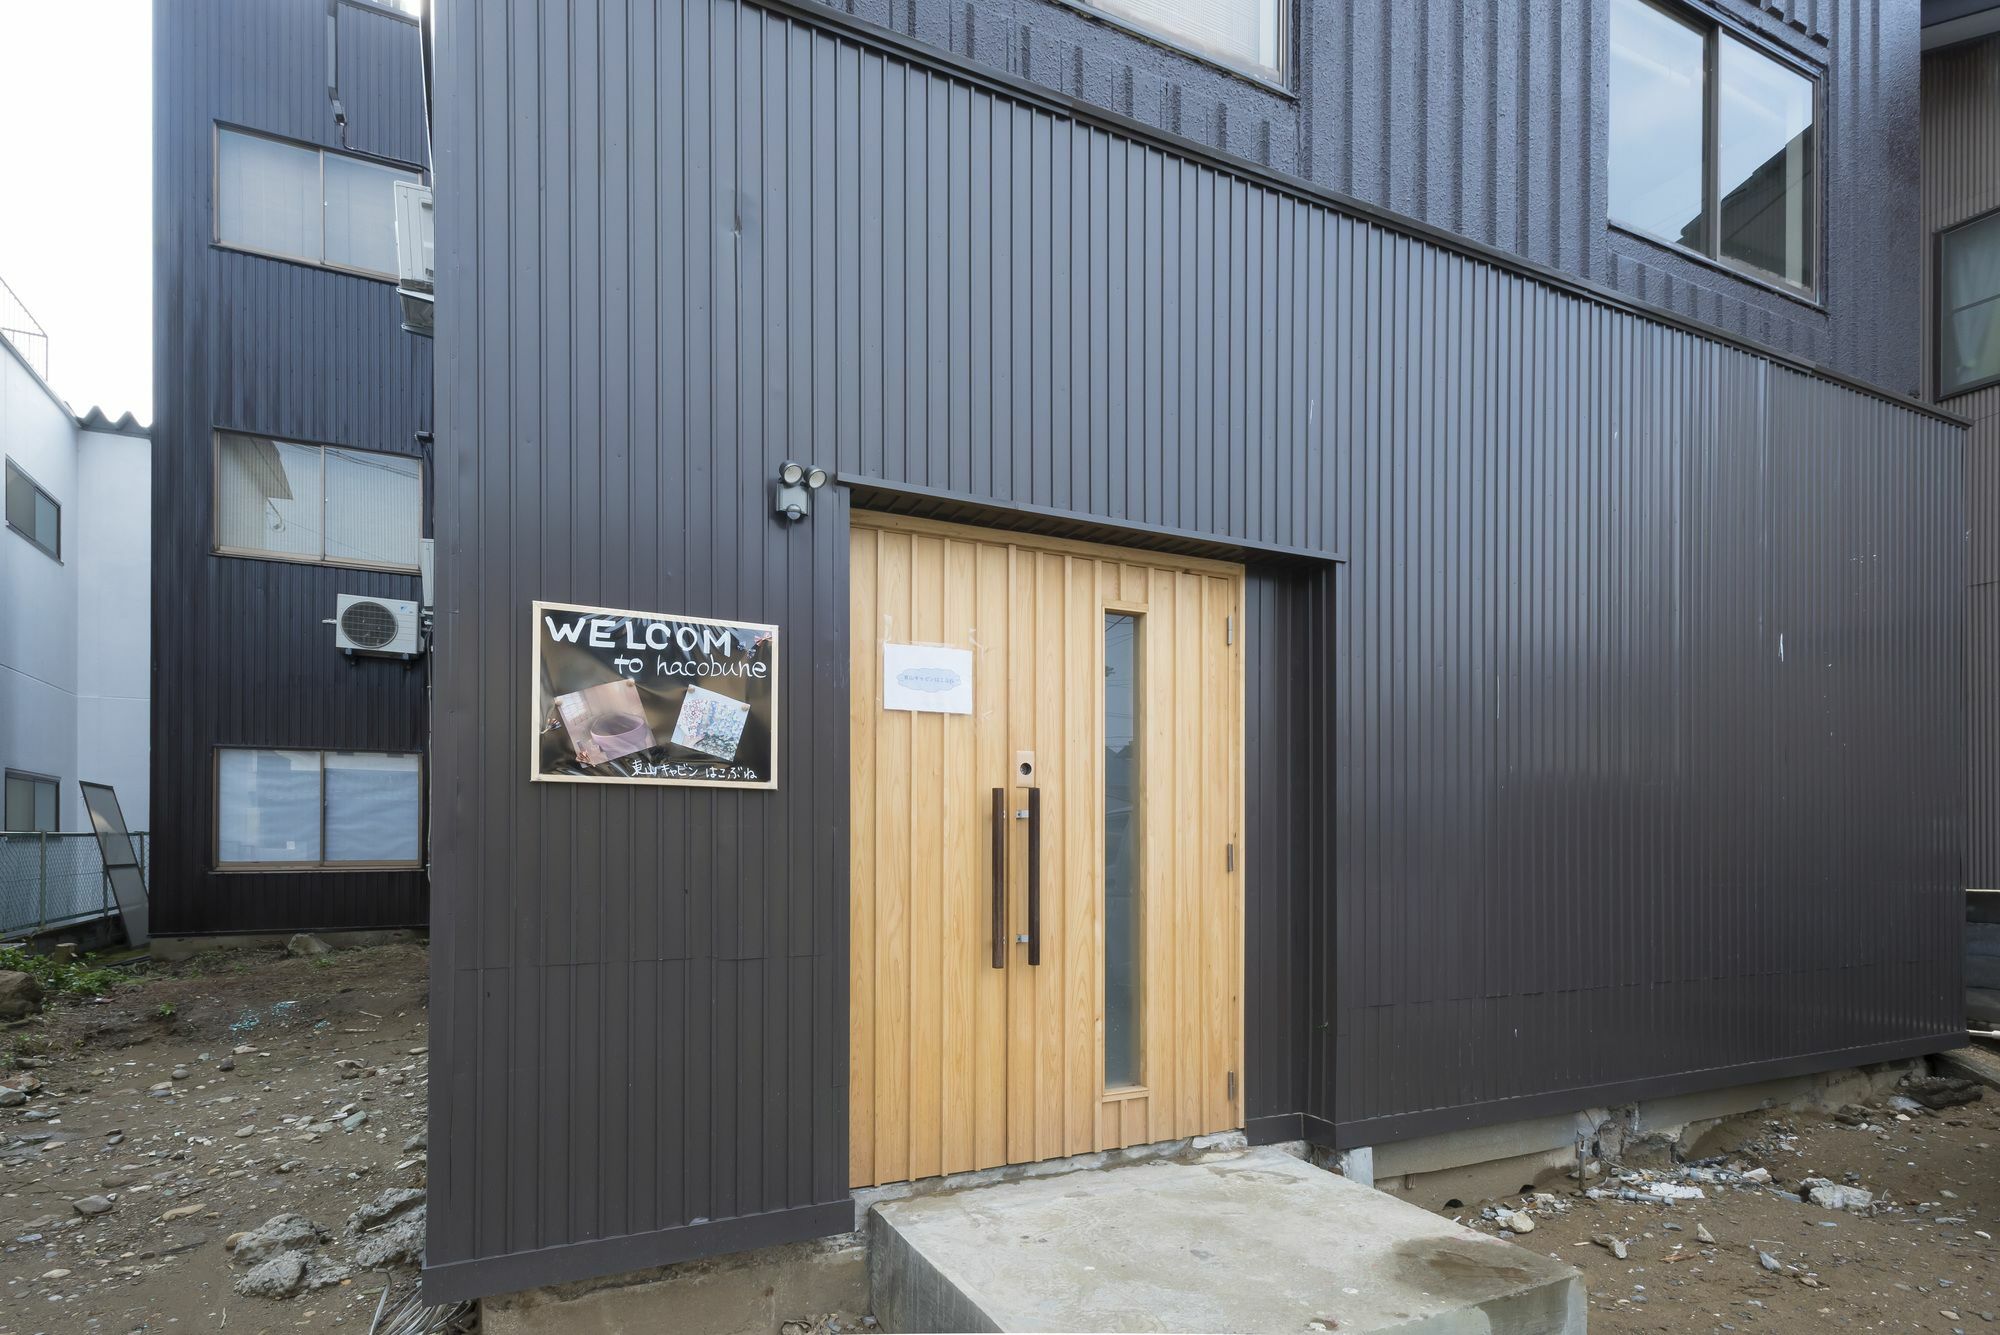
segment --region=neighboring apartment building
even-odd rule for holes
[[[1992,0],[1925,0],[1923,78],[1923,250],[1926,266],[1924,349],[1927,393],[1942,406],[1971,420],[1967,443],[1969,770],[1967,1004],[1976,1025],[2000,1026],[2000,667],[2000,450],[2000,4]]]
[[[1371,1153],[1380,1180],[1465,1160],[1468,1138],[1569,1158],[1584,1111],[1913,1055],[1962,1042],[1964,421],[1921,403],[1917,12],[1872,0],[1336,3],[1324,0],[818,4],[779,0],[444,3],[438,29],[438,615],[428,1292],[440,1298],[494,1293],[851,1229],[855,1189],[1222,1131]]]
[[[155,434],[160,447],[154,549],[156,630],[152,930],[158,936],[422,927],[427,913],[422,792],[428,680],[424,658],[343,652],[334,636],[341,595],[362,595],[392,610],[418,599],[431,407],[430,342],[398,328],[393,183],[421,179],[427,158],[418,28],[404,12],[355,0],[172,0],[155,5]]]
[[[0,673],[0,770],[4,770],[4,802],[0,802],[0,832],[89,830],[77,781],[106,783],[116,790],[129,829],[146,830],[148,819],[150,552],[152,453],[148,432],[128,414],[111,421],[98,409],[77,417],[12,341],[0,335],[0,455],[4,457],[5,522],[0,537]]]

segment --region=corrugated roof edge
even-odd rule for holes
[[[150,439],[150,426],[137,421],[131,412],[126,412],[113,421],[101,407],[93,405],[87,413],[76,417],[79,430],[108,433]]]
[[[1724,329],[1634,299],[1610,287],[1578,277],[1305,180],[1036,85],[1003,72],[970,63],[952,52],[876,25],[866,19],[804,0],[747,0],[753,5],[844,36],[862,45],[937,68],[1010,97],[1159,148],[1299,198],[1616,309],[1747,351],[1773,362],[1966,429],[1971,421],[1912,395],[1905,395]]]

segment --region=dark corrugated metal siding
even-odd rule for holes
[[[348,660],[334,649],[328,625],[338,592],[416,598],[415,577],[212,555],[212,432],[220,427],[408,453],[431,417],[431,352],[428,341],[402,333],[389,284],[212,247],[213,123],[222,121],[328,147],[340,145],[326,97],[326,9],[318,0],[172,0],[154,12],[155,401],[154,643],[152,924],[156,935],[423,926],[429,908],[420,872],[214,873],[212,752],[219,745],[421,750],[425,742],[426,670],[388,661]],[[341,6],[342,56],[351,145],[420,164],[424,155],[421,89],[388,93],[390,83],[415,75],[416,27],[387,15]]]
[[[1472,327],[1514,332],[1510,346],[1475,335],[1452,373],[1392,379],[1372,415],[1382,449],[1357,452],[1355,559],[1342,569],[1336,1034],[1314,1057],[1331,1066],[1330,1102],[1308,1108],[1351,1145],[1794,1070],[1850,1064],[1957,1031],[1961,637],[1952,588],[1963,567],[1958,429],[1712,344],[1562,300],[1500,275],[1455,291],[1423,254],[1391,261],[1383,281],[1410,288],[1384,335],[1416,364],[1469,298],[1487,311]]]
[[[1944,406],[1972,420],[1967,442],[1967,518],[1970,541],[1968,580],[1969,757],[1970,799],[1967,880],[1971,888],[2000,889],[2000,691],[1995,684],[2000,665],[2000,385],[1946,399]],[[2000,38],[1992,38],[1925,56],[1923,67],[1923,233],[1926,264],[1934,266],[1936,233],[2000,207]],[[1935,376],[1935,273],[1926,276],[1923,330],[1926,377]]]
[[[1962,806],[1950,781],[1959,669],[1959,427],[1230,172],[1006,89],[744,2],[709,0],[662,12],[638,0],[561,10],[519,0],[452,11],[440,29],[440,602],[434,1042],[449,1071],[434,1083],[430,1292],[441,1297],[533,1285],[845,1227],[847,876],[846,492],[833,488],[798,528],[772,521],[766,484],[786,456],[832,466],[860,495],[1241,550],[1257,562],[1248,602],[1250,795],[1246,1107],[1259,1129],[1350,1139],[1512,1116],[1538,1095],[1572,1108],[1614,1088],[1690,1089],[1939,1044],[1955,1025],[1956,938],[1939,911],[1957,887]],[[527,601],[534,597],[779,621],[789,639],[777,794],[531,786],[522,775]]]
[[[1392,3],[1298,0],[1289,7],[1297,59],[1288,96],[1050,0],[802,0],[801,5],[909,36],[1016,79],[1491,245],[1899,392],[1917,393],[1920,382],[1909,318],[1918,300],[1920,264],[1908,240],[1915,230],[1919,28],[1908,0],[1704,0],[1694,8],[1719,12],[1823,71],[1827,198],[1824,308],[1778,295],[1665,247],[1605,228],[1609,50],[1605,0],[1396,0]]]

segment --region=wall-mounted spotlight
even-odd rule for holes
[[[802,464],[793,460],[786,460],[779,467],[776,484],[773,489],[775,513],[791,522],[797,522],[811,513],[811,493],[825,486],[829,479],[827,471],[821,467]]]

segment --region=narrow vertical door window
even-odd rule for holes
[[[1139,803],[1141,799],[1138,714],[1140,699],[1137,683],[1139,636],[1138,618],[1130,614],[1110,613],[1105,616],[1104,641],[1104,950],[1104,1033],[1105,1087],[1109,1089],[1141,1084],[1140,1041],[1140,950]]]

